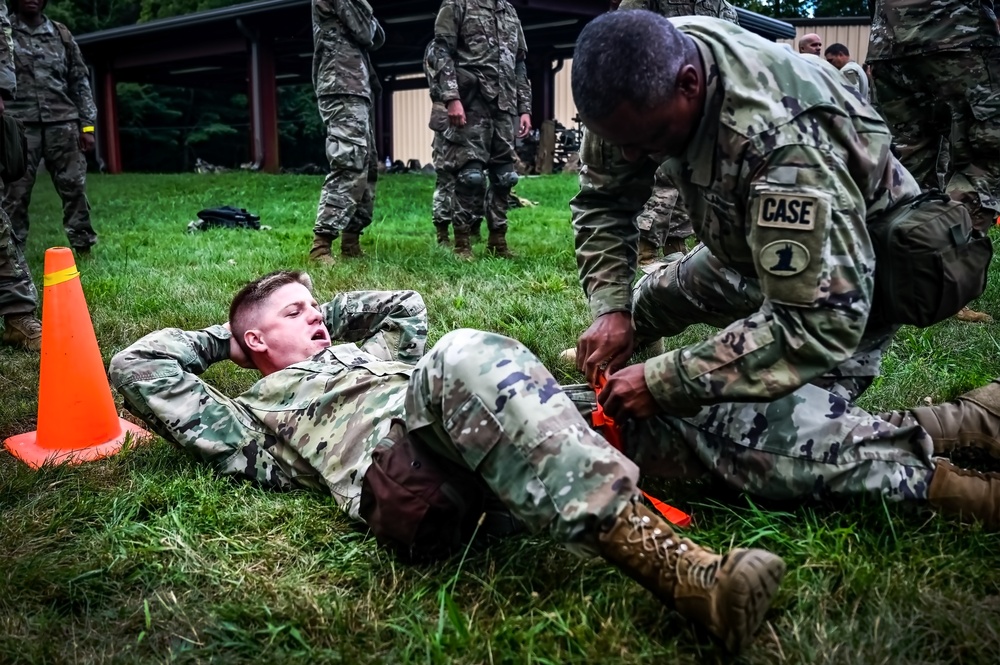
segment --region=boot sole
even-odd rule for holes
[[[722,610],[727,619],[724,623],[731,628],[726,634],[720,636],[729,650],[735,654],[749,643],[762,623],[786,571],[786,566],[781,558],[767,551],[753,549],[734,552],[729,555],[737,559],[731,564],[726,591],[720,601],[725,604]]]

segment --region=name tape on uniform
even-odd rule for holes
[[[819,203],[818,198],[800,194],[793,195],[764,192],[761,196],[757,221],[757,226],[806,231],[813,230],[816,224],[816,218],[819,213]]]

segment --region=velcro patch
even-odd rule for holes
[[[801,243],[790,241],[779,240],[766,245],[760,250],[759,259],[761,268],[772,275],[781,276],[791,276],[801,273],[809,266],[811,257],[810,251]]]
[[[816,226],[817,216],[821,214],[819,201],[817,197],[800,194],[780,194],[772,192],[763,192],[760,197],[756,224],[761,227],[769,227],[789,230],[812,231]]]

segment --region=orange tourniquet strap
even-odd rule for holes
[[[606,416],[601,405],[597,404],[592,414],[593,426],[598,429],[607,441],[619,451],[623,451],[623,447],[620,430],[611,418]],[[674,525],[684,528],[690,526],[692,519],[690,515],[656,498],[640,489],[643,495],[662,516]],[[602,376],[599,386],[595,388],[595,392],[598,396],[606,381]]]

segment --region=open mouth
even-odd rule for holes
[[[319,330],[312,336],[311,340],[316,341],[326,341],[327,337],[325,331]]]

